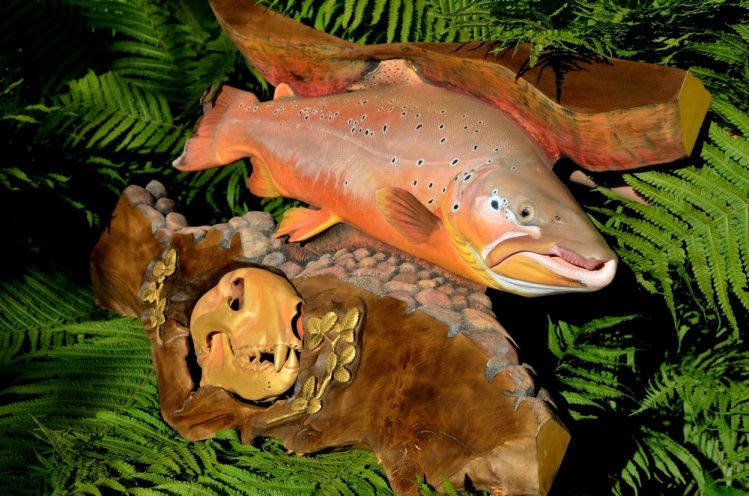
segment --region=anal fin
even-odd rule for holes
[[[318,210],[302,207],[292,207],[285,212],[274,236],[277,238],[285,235],[289,235],[289,242],[296,242],[305,240],[317,234],[342,221],[342,219],[333,213],[324,209]]]
[[[404,189],[395,187],[387,187],[376,190],[376,201],[379,209],[389,223],[402,235],[411,242],[418,244],[427,243],[433,232],[441,227],[441,219],[420,202],[417,198]]]
[[[247,182],[248,187],[254,195],[262,198],[271,197],[269,198],[277,197],[282,195],[273,183],[272,179],[267,167],[257,159],[253,158],[251,160],[253,171]]]

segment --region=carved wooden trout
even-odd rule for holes
[[[256,196],[297,198],[314,208],[291,208],[284,216],[275,236],[288,235],[291,242],[305,240],[340,222],[346,222],[375,238],[487,286],[527,296],[602,289],[614,278],[617,258],[563,184],[552,172],[550,161],[522,129],[498,109],[479,100],[426,83],[404,61],[385,61],[346,93],[318,97],[298,98],[286,84],[279,84],[273,101],[260,102],[253,94],[225,86],[174,164],[180,170],[195,171],[230,163],[250,156],[254,170],[247,184]]]

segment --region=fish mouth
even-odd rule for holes
[[[617,260],[613,253],[608,258],[596,257],[587,258],[554,243],[549,249],[532,251],[522,248],[507,254],[507,247],[497,248],[489,253],[485,260],[491,271],[499,276],[517,281],[521,293],[525,293],[531,296],[570,292],[591,292],[601,289],[611,283],[616,273]],[[530,237],[526,241],[532,241]]]

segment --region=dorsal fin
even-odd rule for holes
[[[441,220],[434,213],[430,211],[414,196],[404,189],[395,187],[387,187],[376,190],[376,199],[378,208],[392,226],[402,235],[411,242],[418,244],[427,243],[432,233],[441,227]]]
[[[285,83],[281,83],[276,86],[274,93],[273,100],[276,100],[289,97],[296,97],[297,95],[289,85]]]

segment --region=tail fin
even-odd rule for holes
[[[183,152],[173,163],[175,168],[185,171],[197,171],[228,164],[238,160],[242,156],[237,156],[226,149],[222,149],[219,133],[222,129],[220,125],[224,119],[225,115],[237,104],[242,105],[254,105],[259,101],[252,93],[243,91],[229,86],[225,86],[220,89],[219,94],[213,106],[208,108],[205,114],[198,122],[195,133],[188,139]]]

